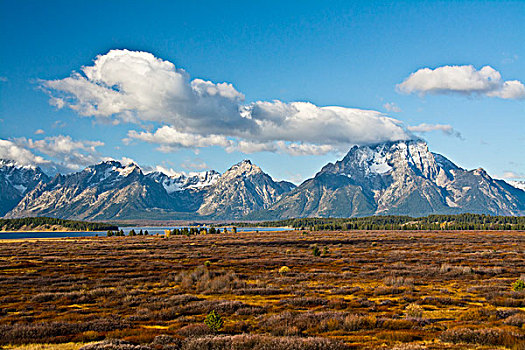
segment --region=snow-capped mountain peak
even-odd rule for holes
[[[430,214],[483,213],[498,215],[523,215],[525,211],[525,191],[525,183],[492,179],[483,168],[468,170],[459,167],[442,155],[430,152],[423,140],[406,140],[372,145],[354,146],[343,159],[326,165],[314,178],[306,180],[298,188],[288,183],[276,182],[248,159],[237,163],[221,175],[214,171],[190,173],[165,172],[159,167],[155,171],[144,174],[137,164],[124,165],[117,161],[106,161],[72,174],[60,175],[50,180],[46,175],[35,170],[17,167],[9,161],[0,161],[0,180],[1,210],[8,217],[47,215],[73,219],[134,218],[141,215],[150,218],[198,217],[212,219],[232,219],[251,214],[257,219],[300,217],[345,217],[371,215],[401,215],[422,216]]]
[[[135,172],[141,172],[141,171],[140,167],[136,164],[135,163],[131,163],[123,167],[114,167],[113,170],[119,173],[120,176],[122,176],[126,177]]]
[[[495,180],[482,168],[468,171],[459,167],[442,155],[431,153],[423,140],[393,141],[376,145],[354,146],[342,160],[327,164],[313,179],[305,181],[298,187],[284,196],[265,213],[273,218],[332,216],[342,217],[380,214],[422,216],[435,213],[483,212],[498,215],[522,215],[525,211],[524,197],[517,191],[509,190],[501,181]],[[259,213],[258,218],[265,216]]]
[[[323,168],[321,172],[338,173],[347,176],[351,178],[360,179],[364,177],[383,177],[395,173],[402,172],[410,168],[428,178],[435,178],[439,172],[437,163],[433,155],[429,150],[425,142],[421,140],[411,140],[407,141],[400,141],[364,146],[354,146],[343,159],[334,164],[330,163]]]
[[[157,171],[149,173],[146,176],[161,184],[168,193],[172,193],[185,190],[199,190],[215,184],[220,177],[220,173],[213,170],[208,171],[184,173],[177,173],[173,172],[169,175],[161,171]]]
[[[12,168],[27,169],[36,170],[38,166],[26,164],[20,164],[17,162],[13,160],[5,159],[0,159],[0,168]]]

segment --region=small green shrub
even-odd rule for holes
[[[214,332],[218,332],[222,327],[223,326],[223,322],[222,317],[213,310],[206,317],[204,321],[204,322],[209,328],[211,330]]]
[[[211,266],[211,262],[208,260],[204,262],[204,266],[209,267]]]
[[[320,256],[321,254],[321,252],[318,246],[316,245],[315,244],[312,248],[312,254],[316,257]]]
[[[525,290],[525,281],[521,278],[517,280],[512,284],[512,289],[515,291],[521,291]]]

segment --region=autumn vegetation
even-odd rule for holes
[[[0,347],[32,349],[281,349],[525,349],[525,233],[521,231],[364,231],[317,231],[297,230],[284,232],[234,233],[158,236],[93,237],[53,240],[1,241],[0,249]]]

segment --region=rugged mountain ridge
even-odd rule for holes
[[[182,173],[178,173],[171,175],[169,175],[159,171],[148,173],[146,176],[161,184],[169,194],[187,190],[198,190],[203,189],[216,183],[221,174],[211,169],[210,171],[198,172],[186,174]]]
[[[21,166],[12,161],[0,159],[0,216],[4,215],[15,207],[20,202],[24,195],[36,187],[40,183],[49,181],[49,177],[38,167],[34,166]]]
[[[233,166],[220,177],[215,185],[211,187],[206,193],[202,204],[197,212],[203,216],[225,219],[231,218],[235,219],[240,218],[256,210],[266,209],[282,196],[283,194],[296,186],[287,182],[276,182],[259,167],[253,164],[249,160],[245,160]]]
[[[177,210],[177,203],[173,201],[164,189],[162,185],[145,176],[140,168],[135,164],[124,165],[115,161],[107,161],[86,168],[79,172],[67,175],[58,175],[46,183],[41,183],[24,197],[17,206],[5,216],[9,218],[28,216],[46,216],[71,219],[91,220],[131,217],[135,215],[172,213]]]
[[[0,185],[7,190],[2,192],[2,205],[6,207],[6,217],[39,216],[51,216],[60,218],[97,220],[138,218],[157,219],[271,219],[297,217],[348,217],[389,214],[394,215],[422,216],[430,214],[482,213],[497,215],[525,215],[525,192],[502,180],[493,179],[483,169],[465,170],[441,155],[430,152],[426,143],[420,139],[363,146],[354,146],[343,159],[326,165],[311,179],[307,180],[297,187],[285,181],[276,182],[259,167],[247,160],[234,165],[222,175],[214,171],[198,173],[168,175],[161,172],[144,173],[137,164],[124,165],[114,161],[103,162],[73,174],[56,176],[51,180],[36,167],[23,168],[5,165],[0,168]]]
[[[143,218],[154,219],[231,218],[239,218],[251,211],[266,208],[273,203],[286,191],[294,185],[290,183],[276,183],[257,166],[246,160],[236,165],[222,175],[214,171],[198,173],[169,175],[159,172],[144,174],[138,165],[134,164],[123,165],[116,161],[107,161],[89,167],[79,172],[67,175],[57,175],[52,179],[39,184],[25,195],[5,217],[10,218],[29,216],[48,216],[60,218],[88,220],[129,219]]]
[[[469,171],[459,167],[442,155],[430,152],[426,143],[421,140],[411,140],[386,143],[368,146],[354,146],[342,160],[327,164],[313,179],[309,179],[279,200],[267,210],[251,214],[248,218],[259,219],[268,219],[298,217],[346,217],[387,214],[396,215],[423,216],[428,214],[463,213],[482,213],[498,215],[525,215],[525,193],[501,180],[493,180],[482,168]]]

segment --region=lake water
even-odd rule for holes
[[[0,232],[0,239],[12,239],[35,238],[50,238],[73,237],[79,237],[102,236],[106,236],[106,231],[102,232],[56,232],[50,231],[48,232]]]
[[[12,239],[35,238],[50,238],[73,237],[83,237],[106,236],[107,231],[93,232],[56,232],[50,231],[48,232],[10,232],[0,233],[0,239]],[[148,231],[149,235],[157,235],[155,234],[163,235],[165,230],[170,229],[188,227],[186,226],[171,226],[167,227],[120,227],[126,235],[133,229],[138,233],[141,229],[144,231]],[[287,231],[291,228],[276,227],[238,227],[236,232],[253,232],[257,230],[260,232],[283,231]],[[232,229],[228,227],[228,232]],[[221,228],[222,233],[223,228]]]

